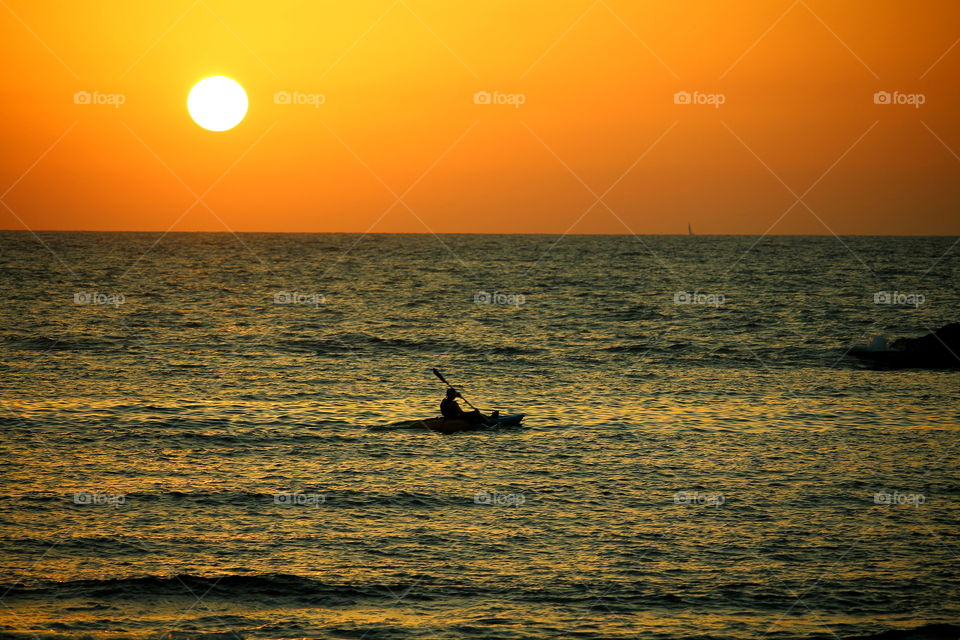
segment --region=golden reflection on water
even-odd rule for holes
[[[20,308],[2,345],[8,378],[30,382],[4,391],[5,484],[0,509],[6,594],[0,612],[6,630],[152,639],[174,626],[180,632],[238,629],[253,637],[380,634],[395,637],[491,636],[501,631],[560,638],[576,631],[600,637],[716,635],[741,640],[770,633],[770,640],[824,633],[824,623],[842,636],[869,633],[877,623],[910,626],[960,617],[950,540],[959,504],[950,498],[955,479],[956,396],[950,373],[869,371],[839,362],[852,330],[877,320],[874,306],[850,306],[861,265],[840,262],[832,244],[815,239],[776,239],[759,266],[778,278],[741,281],[725,309],[677,309],[674,284],[616,239],[566,237],[522,310],[479,309],[452,274],[438,267],[433,239],[379,237],[329,283],[343,302],[318,309],[273,305],[278,284],[212,235],[200,250],[191,235],[168,250],[189,252],[189,270],[149,256],[129,285],[141,298],[109,315],[48,302],[48,277],[21,273],[33,304]],[[436,416],[443,388],[428,370],[439,365],[477,407],[528,414],[524,427],[461,435],[367,430],[368,426]],[[484,277],[522,280],[527,263],[549,248],[542,238],[457,238]],[[300,242],[322,243],[333,256],[347,247],[338,238],[250,238],[251,244],[293,282],[316,282],[319,261],[305,259]],[[726,237],[701,246],[666,238],[650,240],[694,274],[740,257],[753,241]],[[892,240],[851,239],[875,259],[908,266],[919,251],[942,256],[949,244],[909,247]],[[881,491],[925,495],[923,505],[877,503]],[[75,493],[125,497],[122,503],[76,504]],[[908,316],[936,322],[957,305],[943,304]],[[50,350],[51,320],[77,322]],[[821,298],[805,295],[811,282],[840,279]],[[276,500],[280,494],[312,497],[302,504]],[[933,273],[946,297],[951,275]],[[98,252],[70,236],[90,260]],[[194,597],[223,579],[198,605]]]

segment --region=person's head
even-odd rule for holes
[[[446,390],[446,395],[447,399],[451,399],[451,400],[456,398],[460,395],[454,388],[450,387]]]

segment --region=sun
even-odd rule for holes
[[[242,121],[248,111],[248,100],[246,92],[240,84],[226,76],[212,76],[199,81],[190,91],[187,101],[187,108],[191,117],[199,126],[211,131],[225,131],[233,128]]]

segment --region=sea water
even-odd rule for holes
[[[877,337],[918,336],[957,319],[960,259],[952,238],[327,235],[2,232],[0,238],[2,293],[2,445],[0,635],[13,638],[784,638],[868,637],[890,629],[921,629],[922,637],[957,637],[960,622],[957,371],[875,369],[849,356],[848,349]],[[370,426],[437,415],[444,388],[429,370],[436,366],[478,408],[528,414],[522,427],[444,436],[430,432],[370,430]]]

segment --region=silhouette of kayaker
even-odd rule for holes
[[[466,412],[462,409],[456,400],[461,395],[454,387],[448,387],[446,393],[446,397],[441,401],[440,406],[441,413],[443,417],[449,420],[464,420],[471,423],[478,424],[488,423],[488,418],[477,410]],[[494,411],[489,418],[496,419],[499,415],[499,411]]]

